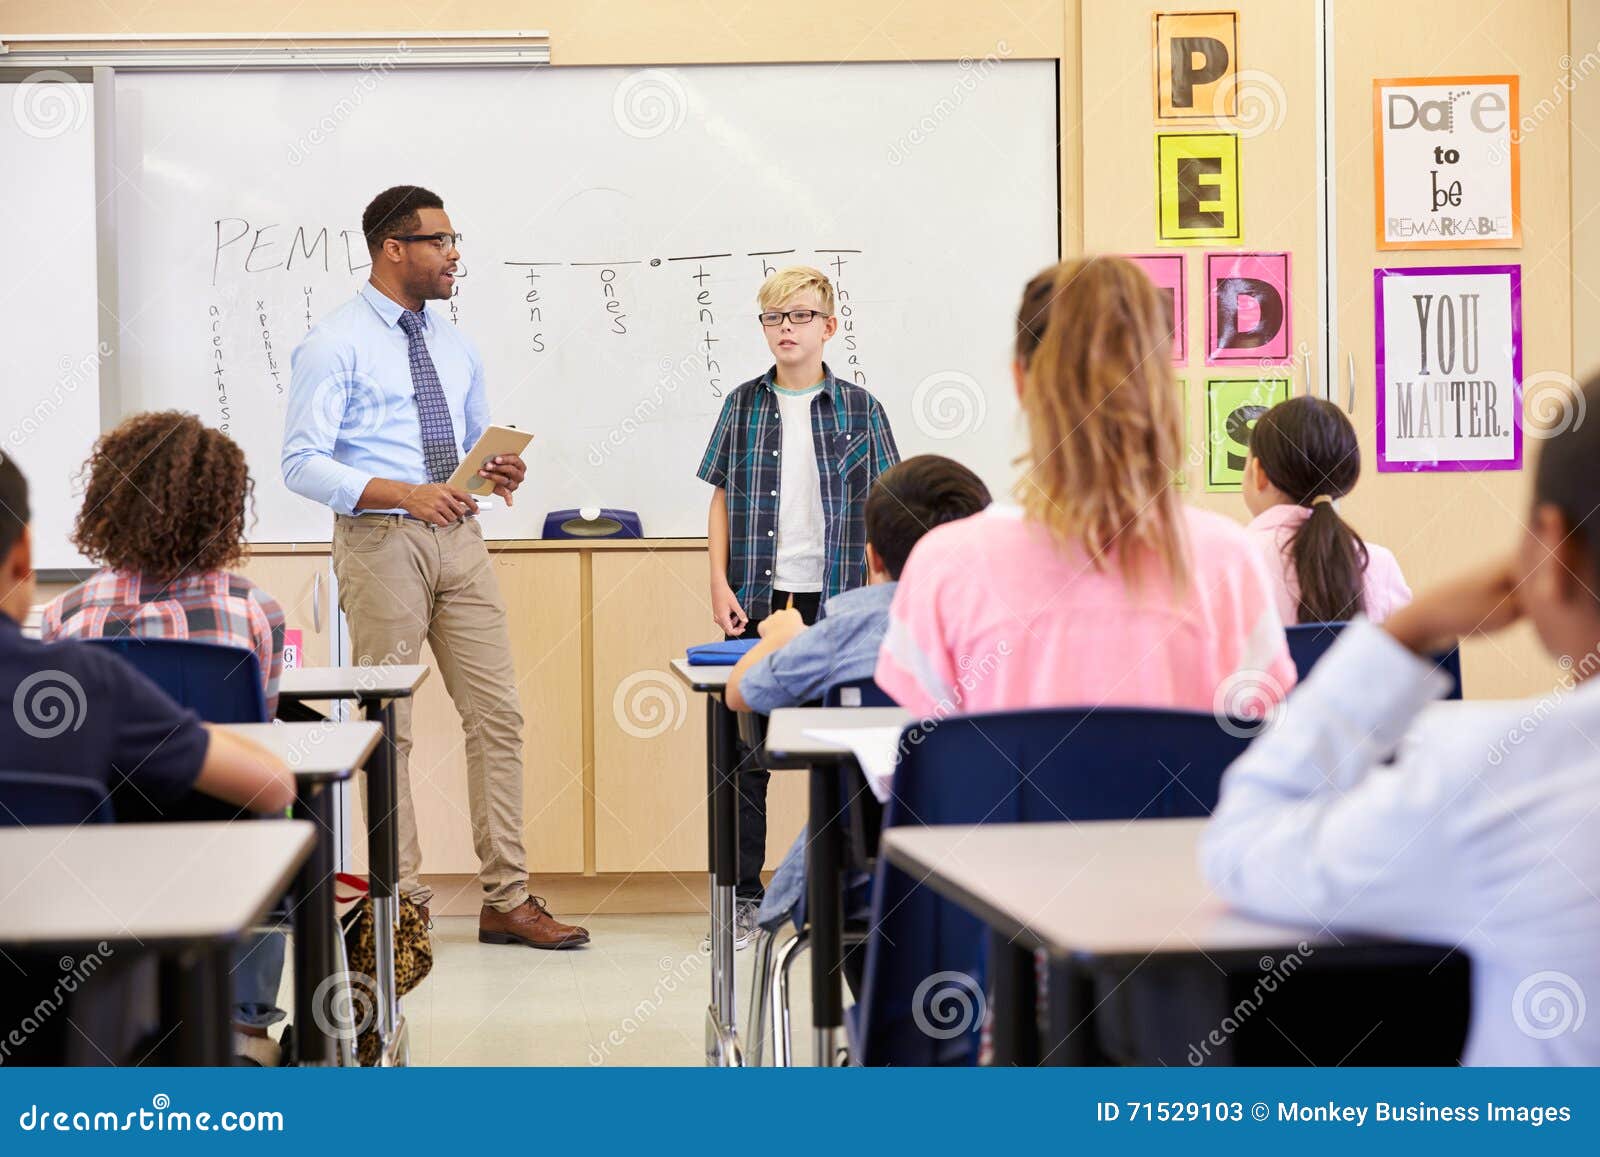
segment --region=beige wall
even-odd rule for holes
[[[1600,371],[1600,5],[1588,0],[1573,0],[1570,9],[1570,57],[1574,74],[1569,97],[1564,86],[1542,96],[1570,99],[1571,288],[1572,296],[1573,373],[1580,381]]]

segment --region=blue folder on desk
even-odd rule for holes
[[[687,647],[687,658],[690,665],[734,665],[751,649],[760,641],[755,638],[724,641]]]

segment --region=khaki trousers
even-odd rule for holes
[[[464,727],[470,817],[484,904],[503,912],[527,900],[527,865],[522,839],[523,794],[522,715],[519,703],[504,604],[477,519],[469,518],[443,528],[398,515],[336,516],[332,549],[340,605],[350,629],[353,661],[370,665],[418,663],[425,638]],[[397,820],[400,894],[425,905],[433,893],[420,884],[421,853],[413,804],[411,755],[411,701],[396,703]],[[425,781],[433,769],[419,768],[420,780]],[[366,780],[360,781],[366,806]]]

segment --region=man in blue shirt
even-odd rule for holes
[[[325,318],[295,350],[281,464],[288,488],[333,510],[333,562],[357,663],[415,662],[426,639],[464,726],[469,800],[483,896],[479,941],[557,949],[588,943],[587,930],[557,922],[527,889],[526,858],[522,842],[523,726],[505,610],[471,496],[446,482],[489,423],[483,364],[474,343],[425,302],[452,296],[461,240],[436,194],[416,186],[398,186],[381,192],[363,212],[363,229],[372,259],[370,278],[352,300]],[[400,892],[427,912],[432,892],[420,883],[421,861],[410,780],[410,700],[397,704],[396,762]],[[509,505],[526,472],[520,456],[495,457],[478,472]]]
[[[991,497],[982,480],[965,466],[940,455],[919,455],[886,469],[875,481],[864,506],[867,585],[832,596],[815,626],[807,628],[797,610],[775,610],[760,626],[761,641],[744,656],[731,673],[724,695],[733,710],[770,714],[773,710],[820,700],[830,687],[872,678],[889,621],[889,609],[900,574],[916,542],[934,527],[974,515],[990,505]],[[791,914],[804,888],[806,831],[802,831],[766,889],[755,922],[773,929]],[[751,920],[740,925],[740,937],[748,939]]]

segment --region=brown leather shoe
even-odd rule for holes
[[[530,947],[544,949],[562,949],[586,945],[590,939],[586,928],[560,923],[551,916],[540,897],[530,897],[525,903],[507,912],[501,912],[484,905],[480,913],[478,940],[483,943],[500,944],[520,943]]]

